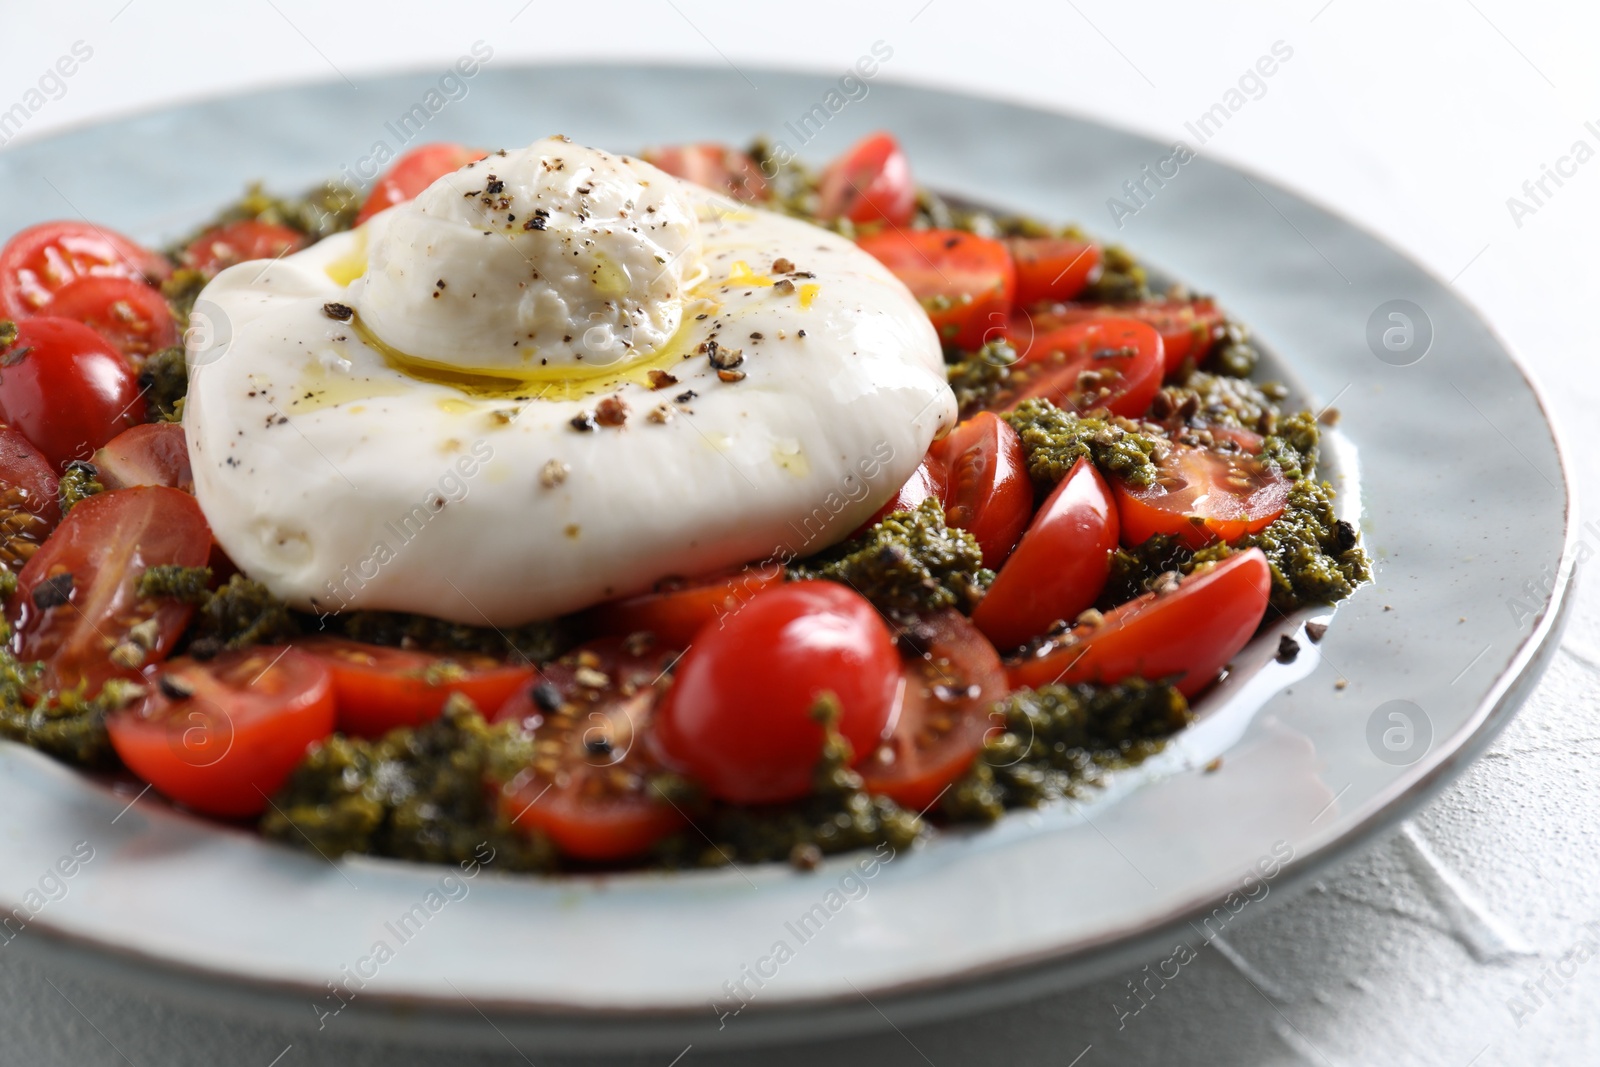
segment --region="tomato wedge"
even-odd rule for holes
[[[577,621],[581,631],[592,634],[624,636],[640,632],[652,633],[660,643],[673,648],[687,648],[704,627],[737,611],[758,592],[783,581],[783,567],[770,562],[696,578],[669,578],[657,583],[654,591],[601,604],[584,612]]]
[[[1021,307],[1029,307],[1044,302],[1069,301],[1078,296],[1099,273],[1102,259],[1099,246],[1089,242],[1065,238],[1040,238],[1017,237],[1006,240],[1016,268],[1016,304]]]
[[[595,641],[547,666],[542,679],[522,687],[494,716],[496,721],[516,720],[533,731],[537,753],[534,763],[505,786],[500,809],[519,827],[544,833],[565,855],[592,861],[612,861],[636,855],[683,825],[684,816],[649,784],[651,777],[664,771],[643,739],[650,730],[667,669],[679,654],[646,636]]]
[[[51,316],[40,316],[17,323],[17,341],[0,355],[0,419],[19,430],[59,471],[74,459],[85,460],[120,432],[145,420],[145,403],[134,372],[127,359],[94,330],[78,322]]]
[[[899,490],[876,511],[852,536],[858,535],[865,532],[891,514],[915,510],[923,501],[933,498],[943,501],[946,490],[946,470],[944,464],[930,457],[925,458]]]
[[[1047,631],[1058,620],[1070,622],[1096,601],[1109,575],[1111,555],[1118,542],[1118,515],[1107,484],[1087,458],[1080,458],[1048,497],[973,613],[973,623],[1000,648],[1013,648]]]
[[[992,405],[1005,410],[1028,398],[1045,398],[1067,411],[1081,413],[1101,407],[1128,418],[1142,416],[1160,388],[1164,355],[1161,337],[1149,324],[1129,319],[1098,319],[1033,333],[1031,321],[1012,322],[1009,336],[1019,355],[1009,378]]]
[[[486,714],[494,712],[538,673],[531,665],[515,665],[484,655],[463,652],[445,656],[363,643],[339,638],[323,637],[306,641],[297,646],[323,663],[331,673],[340,732],[373,739],[399,726],[413,726],[436,718],[451,694],[462,693]]]
[[[1148,487],[1134,487],[1118,479],[1113,479],[1123,543],[1134,547],[1156,534],[1175,535],[1189,547],[1197,549],[1221,540],[1231,544],[1273,522],[1283,512],[1291,486],[1275,469],[1252,456],[1176,445],[1158,463],[1157,481]]]
[[[657,148],[641,153],[641,159],[674,176],[747,203],[761,203],[769,198],[767,183],[755,161],[746,153],[721,144],[702,143]]]
[[[982,412],[964,421],[930,449],[927,463],[945,470],[943,497],[947,525],[970,531],[982,549],[984,567],[999,569],[1028,525],[1032,513],[1033,491],[1021,442],[1015,430],[991,412]]]
[[[101,492],[80,502],[20,571],[17,591],[7,603],[7,616],[14,628],[12,651],[21,659],[46,661],[45,686],[58,691],[82,685],[90,696],[110,677],[139,678],[141,667],[164,660],[193,611],[192,606],[168,599],[150,600],[137,596],[137,583],[147,568],[161,564],[196,567],[206,564],[213,537],[193,496],[163,486]]]
[[[922,812],[971,766],[990,730],[1003,725],[992,709],[1007,691],[1006,675],[998,655],[982,634],[960,613],[952,610],[929,617],[900,638],[908,681],[893,734],[857,767],[868,791],[886,796],[907,809]]]
[[[49,305],[49,315],[79,321],[95,330],[125,356],[138,360],[154,352],[178,344],[177,324],[165,299],[159,291],[143,282],[124,278],[90,276],[68,283],[59,290]]]
[[[422,145],[401,155],[388,170],[380,176],[354,220],[354,225],[360,225],[382,210],[414,199],[425,189],[441,177],[487,156],[486,152],[454,143],[437,142]]]
[[[37,551],[60,520],[58,479],[52,465],[14,428],[0,426],[0,566],[17,573]]]
[[[1088,682],[1110,684],[1135,675],[1154,680],[1173,678],[1175,686],[1188,698],[1206,688],[1256,631],[1266,611],[1271,589],[1271,573],[1263,552],[1252,547],[1182,580],[1174,591],[1144,594],[1106,613],[1098,626],[1081,626],[1008,667],[1009,682],[1015,688]]]
[[[1174,375],[1189,358],[1197,365],[1204,360],[1223,333],[1226,317],[1210,298],[1202,297],[1189,300],[1156,299],[1132,304],[1110,305],[1065,305],[1053,307],[1037,324],[1041,330],[1097,319],[1135,319],[1150,324],[1162,336],[1164,356],[1164,375]]]
[[[944,345],[964,350],[979,349],[990,334],[997,336],[1004,333],[1014,296],[1017,274],[1006,246],[999,241],[956,230],[931,229],[912,231],[888,231],[862,237],[858,244],[892,271],[923,304]]]
[[[284,225],[245,219],[210,229],[191,242],[180,257],[183,264],[211,278],[228,267],[246,261],[275,259],[301,249],[306,244],[304,235]]]
[[[315,658],[283,646],[256,646],[222,654],[204,663],[184,658],[173,659],[156,672],[146,697],[109,717],[107,727],[114,750],[128,767],[164,795],[198,811],[229,818],[259,815],[313,743],[326,738],[334,728],[334,706],[329,673]]]
[[[76,220],[41,223],[18,232],[0,250],[0,318],[22,319],[43,312],[62,288],[83,277],[112,277],[140,281],[158,282],[171,274],[171,265],[164,257],[109,229]]]
[[[845,218],[856,224],[883,222],[893,227],[908,226],[915,211],[916,193],[908,160],[897,140],[888,133],[878,132],[863,139],[827,167],[820,177],[818,215],[823,220]]]
[[[94,453],[93,462],[99,472],[99,480],[108,490],[150,485],[166,486],[193,493],[193,477],[183,426],[176,423],[146,423],[124,431]]]

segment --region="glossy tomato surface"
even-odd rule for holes
[[[401,155],[385,173],[379,177],[356,217],[355,224],[359,225],[382,210],[414,199],[436,180],[463,167],[468,163],[486,158],[487,152],[453,143],[436,142],[422,145]]]
[[[42,316],[17,323],[17,341],[0,355],[0,419],[21,432],[60,471],[72,460],[89,460],[95,451],[121,432],[144,421],[146,406],[134,371],[126,358],[92,328],[68,319]]]
[[[892,271],[923,304],[944,346],[975,351],[991,336],[1004,335],[1016,285],[1015,269],[1006,246],[1000,241],[957,230],[906,230],[894,229],[862,237],[858,244]]]
[[[193,477],[183,426],[177,423],[145,423],[123,431],[96,452],[92,461],[99,472],[99,480],[108,490],[149,485],[158,485],[193,492]]]
[[[864,532],[894,513],[913,511],[929,498],[943,501],[946,490],[946,472],[944,463],[929,456],[923,460],[899,489],[865,522],[855,532],[856,536]]]
[[[601,604],[582,613],[577,622],[582,631],[590,634],[624,636],[640,632],[652,633],[664,646],[686,648],[703,628],[738,611],[758,592],[783,581],[783,569],[775,562],[745,566],[729,572],[687,579],[664,579],[653,591]]]
[[[1199,365],[1222,335],[1226,317],[1210,298],[1201,297],[1190,300],[1155,299],[1131,304],[1100,305],[1090,304],[1054,306],[1038,323],[1040,331],[1097,319],[1136,319],[1152,326],[1163,337],[1164,375],[1174,375],[1188,359]]]
[[[41,223],[18,232],[0,250],[0,318],[20,319],[45,312],[59,290],[83,277],[112,277],[143,281],[159,281],[171,274],[171,266],[164,257],[109,229],[78,220]]]
[[[57,475],[52,465],[17,430],[0,425],[0,565],[16,573],[34,555],[60,520]]]
[[[92,328],[121,353],[137,361],[154,352],[178,344],[177,324],[165,299],[159,291],[143,282],[124,278],[90,276],[71,282],[58,291],[49,307],[48,315],[78,321]]]
[[[286,226],[250,219],[225,224],[207,231],[190,243],[180,258],[183,264],[210,277],[237,263],[256,260],[273,260],[301,249],[307,243],[304,235]]]
[[[12,651],[24,661],[41,660],[46,663],[45,685],[55,691],[83,685],[90,696],[110,677],[139,678],[141,668],[166,658],[194,609],[176,600],[141,598],[136,589],[145,570],[155,565],[204,566],[210,552],[213,537],[193,496],[160,486],[102,492],[78,503],[20,571],[17,591],[7,603],[7,616],[14,628]]]
[[[1189,547],[1198,548],[1221,540],[1231,544],[1252,533],[1258,532],[1281,515],[1288,499],[1290,483],[1273,467],[1250,455],[1176,445],[1157,463],[1157,481],[1147,487],[1136,487],[1114,478],[1123,544],[1134,546],[1159,533],[1175,536]]]
[[[981,412],[964,421],[930,448],[928,462],[944,471],[943,499],[947,525],[969,531],[980,544],[985,568],[1000,569],[1028,525],[1033,511],[1033,487],[1027,471],[1023,447],[1015,430],[991,412]]]
[[[107,725],[113,747],[129,769],[166,796],[196,810],[217,816],[244,817],[261,813],[312,744],[328,736],[334,728],[334,707],[329,673],[316,659],[286,646],[255,646],[201,662],[184,658],[174,659],[152,673],[150,690],[143,699],[109,717]]]
[[[1188,698],[1206,688],[1258,629],[1267,609],[1272,581],[1266,557],[1254,547],[1219,562],[1206,571],[1187,577],[1171,592],[1145,594],[1106,613],[1100,625],[1080,627],[1007,668],[1012,687],[1037,687],[1048,684],[1111,683],[1136,675],[1153,680],[1169,679]]]
[[[874,607],[847,587],[826,580],[789,583],[762,592],[723,626],[704,631],[684,655],[662,711],[656,734],[663,755],[718,798],[737,803],[767,803],[798,798],[809,793],[826,734],[814,716],[819,697],[830,692],[840,704],[839,730],[860,760],[875,748],[891,724],[903,677],[892,635]]]
[[[903,227],[910,223],[915,210],[916,193],[908,160],[896,139],[887,133],[879,132],[864,138],[826,168],[820,177],[818,214],[823,220],[845,218],[856,224],[884,223],[891,227]]]
[[[1066,238],[1015,237],[1006,240],[1016,268],[1016,304],[1023,308],[1046,302],[1068,301],[1077,297],[1099,273],[1102,259],[1099,246],[1089,242]]]
[[[535,763],[508,783],[501,798],[502,811],[518,826],[543,833],[565,855],[589,861],[612,861],[638,855],[685,823],[685,815],[650,784],[664,769],[646,742],[670,668],[680,654],[647,636],[593,641],[548,666],[541,677],[523,685],[495,715],[496,721],[516,721],[534,733]]]
[[[1125,417],[1142,416],[1160,388],[1164,363],[1163,342],[1153,326],[1131,319],[1097,319],[1041,331],[1029,316],[1021,316],[1009,326],[1009,337],[1019,357],[993,406],[1004,410],[1030,398],[1044,398],[1066,411],[1081,413],[1100,408]]]
[[[858,765],[866,790],[889,797],[902,806],[918,813],[932,806],[956,779],[967,771],[983,745],[986,733],[1003,725],[993,712],[994,704],[1006,695],[1007,679],[998,654],[985,637],[961,613],[951,610],[929,617],[901,637],[907,682],[893,734]]]
[[[1010,649],[1046,632],[1057,621],[1070,622],[1096,601],[1109,575],[1111,556],[1118,543],[1118,514],[1108,486],[1088,458],[1080,458],[1044,502],[973,614],[973,622],[1000,648]]]

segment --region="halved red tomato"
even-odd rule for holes
[[[16,320],[43,313],[60,290],[82,277],[110,277],[157,282],[171,274],[171,264],[162,256],[109,229],[77,220],[41,223],[16,233],[0,251],[0,317]]]
[[[935,460],[930,457],[925,458],[896,493],[854,532],[853,536],[861,534],[893,513],[913,511],[931,497],[943,501],[946,490],[946,470],[943,463]]]
[[[141,668],[165,659],[193,611],[192,606],[170,599],[151,600],[138,597],[137,586],[145,570],[160,563],[194,568],[206,564],[213,537],[193,496],[163,486],[107,491],[79,502],[20,572],[17,591],[7,603],[7,616],[15,629],[11,649],[21,659],[46,661],[45,686],[58,691],[82,684],[90,696],[110,677],[139,678]]]
[[[509,664],[490,656],[468,653],[444,656],[321,636],[300,643],[298,647],[319,659],[331,672],[340,732],[355,736],[375,738],[399,726],[413,726],[436,718],[450,696],[456,692],[467,696],[484,714],[491,714],[538,674],[531,665]]]
[[[355,219],[355,224],[359,225],[384,209],[413,199],[442,176],[460,169],[470,162],[486,158],[487,152],[453,143],[436,142],[422,145],[401,155],[385,173],[379,177]]]
[[[1118,542],[1118,515],[1105,482],[1088,458],[1080,458],[1048,497],[973,613],[973,621],[999,648],[1013,648],[1045,632],[1058,620],[1071,621],[1097,600],[1110,572],[1110,557]]]
[[[1174,535],[1191,548],[1200,548],[1220,540],[1231,544],[1273,522],[1284,510],[1290,486],[1280,473],[1253,456],[1176,445],[1158,462],[1156,482],[1142,489],[1113,478],[1124,545],[1139,545],[1155,534]]]
[[[991,405],[1006,410],[1028,398],[1045,398],[1067,411],[1081,413],[1101,407],[1128,418],[1142,416],[1160,388],[1163,363],[1163,343],[1157,331],[1143,322],[1127,319],[1099,319],[1051,329],[1041,333],[1031,332],[1031,322],[1012,322],[1010,337],[1019,354],[1009,378]]]
[[[757,203],[766,201],[769,195],[766,181],[755,161],[746,153],[721,144],[703,143],[662,147],[641,152],[641,158],[669,174],[744,202]]]
[[[256,646],[224,653],[204,663],[180,657],[152,672],[150,690],[140,701],[110,716],[106,724],[114,750],[130,770],[168,797],[200,812],[227,817],[259,815],[313,743],[327,737],[334,729],[334,704],[328,671],[316,659],[287,646]]]
[[[915,210],[916,194],[907,157],[894,137],[880,131],[866,137],[829,165],[820,176],[818,216],[825,220],[844,218],[858,224],[882,221],[894,227],[909,225]]]
[[[125,355],[137,361],[153,352],[178,344],[177,324],[165,299],[159,291],[143,282],[123,278],[90,276],[68,283],[59,290],[49,305],[49,315],[79,321],[92,328]]]
[[[1098,274],[1101,266],[1101,251],[1098,245],[1069,238],[1042,238],[1014,237],[1006,241],[1015,264],[1017,278],[1015,300],[1018,307],[1029,307],[1043,302],[1066,301],[1076,298]]]
[[[16,573],[34,555],[60,520],[58,478],[51,464],[15,429],[0,425],[0,565]]]
[[[651,786],[651,778],[664,770],[646,743],[669,667],[679,653],[646,636],[596,640],[546,667],[542,678],[523,686],[494,716],[495,721],[518,721],[535,733],[535,763],[506,785],[500,808],[517,826],[544,833],[565,855],[592,861],[610,861],[637,855],[684,824],[684,815]]]
[[[1249,641],[1266,613],[1271,589],[1271,573],[1263,552],[1252,547],[1183,579],[1173,591],[1145,594],[1106,613],[1098,625],[1082,625],[1008,666],[1008,678],[1014,688],[1086,682],[1108,684],[1136,675],[1153,680],[1175,679],[1172,683],[1188,698],[1210,685],[1233,656]]]
[[[670,578],[657,583],[654,591],[604,603],[584,611],[577,622],[582,631],[591,634],[624,636],[642,631],[652,634],[667,647],[682,648],[689,646],[703,627],[737,611],[758,592],[783,581],[783,568],[772,561],[691,579]]]
[[[1171,375],[1178,371],[1188,358],[1198,365],[1222,336],[1225,316],[1210,298],[1201,297],[1190,300],[1157,299],[1132,304],[1110,305],[1065,304],[1054,307],[1036,323],[1039,329],[1048,330],[1059,326],[1097,319],[1136,319],[1150,324],[1161,335],[1164,347],[1164,375]]]
[[[246,261],[275,259],[298,250],[306,244],[304,235],[286,226],[249,219],[225,224],[207,231],[191,242],[180,257],[184,265],[211,277],[230,266]]]
[[[862,237],[858,244],[892,271],[924,305],[943,345],[969,351],[981,347],[989,335],[999,336],[1004,332],[1012,305],[1016,282],[1015,268],[1005,245],[999,241],[956,230],[933,229],[912,231],[888,231]]]
[[[1006,676],[998,654],[981,633],[961,613],[951,610],[929,617],[901,636],[907,683],[893,734],[857,767],[868,791],[887,796],[907,809],[922,812],[970,767],[990,730],[1004,725],[992,711],[1007,690]]]
[[[1006,559],[1028,525],[1033,509],[1033,492],[1020,439],[1015,430],[991,412],[982,412],[962,422],[944,438],[932,444],[926,463],[945,470],[943,499],[947,525],[971,532],[983,551],[983,566],[997,570]]]
[[[193,477],[183,426],[177,423],[145,423],[123,431],[95,453],[92,461],[98,470],[101,483],[108,489],[132,488],[138,486],[158,485],[193,492]]]
[[[146,406],[132,366],[100,334],[79,322],[50,316],[40,316],[17,323],[17,341],[0,355],[0,419],[19,430],[59,471],[74,459],[85,460],[120,432],[144,421]]]

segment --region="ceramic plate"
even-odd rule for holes
[[[1199,154],[1132,201],[1124,190],[1172,148],[1082,119],[875,80],[853,100],[830,77],[747,70],[582,66],[506,69],[489,66],[441,96],[438,75],[302,87],[197,104],[62,134],[0,154],[0,234],[43,219],[83,215],[152,242],[177,236],[254,179],[291,192],[423,139],[514,146],[555,130],[616,151],[690,139],[741,142],[762,131],[818,162],[879,127],[901,137],[920,180],[947,192],[1057,220],[1077,220],[1224,303],[1273,350],[1271,372],[1290,381],[1307,404],[1343,412],[1328,467],[1375,560],[1376,580],[1333,613],[1326,639],[1286,665],[1274,660],[1280,632],[1299,632],[1304,618],[1280,620],[1241,656],[1231,677],[1199,705],[1204,718],[1157,759],[1087,802],[1009,816],[994,829],[940,835],[926,847],[870,866],[844,855],[806,875],[776,865],[699,873],[543,880],[353,858],[336,865],[103,788],[21,747],[0,745],[0,904],[30,917],[18,944],[235,1010],[408,1040],[501,1041],[492,1028],[541,1048],[703,1047],[880,1026],[879,1008],[906,1024],[1081,981],[1139,952],[1153,955],[1183,923],[1205,936],[1414,806],[1479,752],[1530,689],[1561,618],[1574,544],[1567,477],[1539,396],[1502,342],[1458,295],[1376,237],[1288,191]],[[94,854],[59,891],[48,870],[82,841]],[[335,1014],[330,982],[360,992]]]

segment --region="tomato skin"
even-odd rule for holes
[[[933,804],[945,790],[972,765],[989,731],[1004,725],[992,709],[1007,693],[1007,680],[1000,658],[984,636],[960,612],[949,610],[927,618],[905,636],[903,643],[917,650],[904,655],[907,683],[893,734],[857,766],[867,791],[886,796],[909,810],[921,812]]]
[[[1188,576],[1173,593],[1147,593],[1106,613],[1100,626],[1073,631],[1078,643],[1040,649],[1040,654],[1009,664],[1008,677],[1013,688],[1088,682],[1108,684],[1136,675],[1154,680],[1170,678],[1185,697],[1192,697],[1212,683],[1233,656],[1251,639],[1265,614],[1271,589],[1271,574],[1264,554],[1254,547],[1223,560],[1206,573]]]
[[[1016,267],[1016,304],[1020,307],[1028,307],[1045,302],[1068,301],[1077,297],[1101,271],[1101,250],[1097,244],[1066,238],[1040,238],[1014,237],[1006,242]]]
[[[1123,543],[1133,547],[1158,534],[1173,535],[1194,550],[1222,540],[1230,544],[1269,525],[1284,511],[1290,487],[1283,475],[1253,457],[1176,445],[1159,461],[1157,483],[1140,489],[1115,478],[1114,483]]]
[[[123,431],[96,452],[92,461],[98,470],[101,483],[108,489],[132,488],[137,486],[158,485],[193,493],[193,476],[183,426],[177,423],[145,423]]]
[[[1039,331],[1035,320],[1012,321],[1007,333],[1019,354],[1008,381],[991,405],[1006,410],[1028,398],[1045,398],[1068,412],[1081,413],[1101,407],[1128,418],[1143,416],[1160,388],[1164,361],[1162,338],[1151,325],[1132,319],[1095,319]],[[1085,383],[1086,372],[1112,376],[1097,387]]]
[[[183,264],[211,278],[228,267],[246,261],[277,258],[305,247],[305,236],[286,226],[256,220],[246,219],[211,228],[191,242],[180,257]]]
[[[206,564],[213,538],[196,501],[189,495],[163,486],[101,492],[78,503],[18,574],[18,588],[7,604],[7,617],[14,627],[12,650],[20,659],[46,661],[45,686],[58,691],[84,683],[88,695],[93,695],[109,677],[140,678],[139,667],[114,664],[109,657],[113,648],[128,641],[133,626],[153,621],[143,647],[145,666],[164,660],[193,612],[192,606],[172,600],[146,601],[136,595],[138,579],[148,567],[161,564],[196,567]],[[35,597],[42,582],[70,574],[71,586],[65,603],[41,607]]]
[[[1002,333],[1011,311],[1017,278],[1009,251],[1002,242],[957,230],[931,229],[912,231],[887,231],[862,237],[857,244],[891,270],[923,304],[944,346],[971,351],[981,347],[989,335]]]
[[[141,281],[159,281],[171,274],[171,265],[164,257],[111,230],[80,221],[59,221],[38,224],[16,233],[0,251],[0,318],[19,320],[44,313],[58,291],[81,277],[113,277]]]
[[[253,646],[203,663],[180,657],[152,673],[152,684],[145,698],[108,718],[108,733],[119,758],[136,774],[166,796],[202,813],[227,817],[248,817],[261,813],[312,744],[327,737],[334,728],[334,704],[329,672],[311,656],[283,646]],[[187,698],[176,697],[184,689],[193,694]]]
[[[0,525],[0,566],[18,573],[45,541],[60,520],[58,477],[51,465],[17,430],[0,425]]]
[[[604,863],[636,856],[683,825],[685,816],[650,787],[649,778],[663,770],[648,742],[668,667],[679,653],[657,642],[611,637],[591,642],[546,667],[543,677],[523,686],[492,716],[496,722],[516,721],[533,732],[537,755],[534,765],[508,783],[501,796],[501,811],[517,826],[545,834],[565,856]],[[605,685],[581,684],[580,666],[605,677]],[[536,694],[541,688],[550,702],[542,706]]]
[[[360,225],[382,210],[414,199],[425,189],[441,177],[488,155],[484,151],[449,142],[435,142],[422,145],[401,155],[378,180],[354,220],[354,225]]]
[[[1150,324],[1162,336],[1164,357],[1164,375],[1170,377],[1181,369],[1186,360],[1192,359],[1196,365],[1202,362],[1223,334],[1225,315],[1209,297],[1180,301],[1156,299],[1134,304],[1107,305],[1067,304],[1052,307],[1040,323],[1040,328],[1046,329],[1097,319],[1136,319]]]
[[[641,153],[640,158],[671,175],[747,203],[762,203],[770,198],[767,182],[759,167],[748,154],[721,144],[700,143],[660,147]]]
[[[597,635],[625,635],[641,632],[653,634],[663,644],[676,648],[688,647],[702,629],[739,610],[757,593],[783,581],[783,568],[771,562],[703,577],[659,583],[654,591],[604,603],[582,612],[577,624],[582,632]]]
[[[35,447],[60,470],[75,458],[85,460],[120,432],[145,420],[145,405],[134,371],[126,359],[90,327],[67,319],[40,316],[17,323],[18,340],[0,359],[0,419],[22,432]]]
[[[418,725],[436,718],[451,694],[462,693],[486,714],[491,714],[538,674],[532,666],[508,664],[488,656],[465,654],[443,656],[322,636],[302,642],[296,646],[319,660],[331,674],[339,731],[352,736],[376,738],[397,727]]]
[[[92,328],[126,357],[138,359],[178,343],[178,329],[168,304],[159,291],[140,281],[109,277],[84,277],[63,286],[48,306],[50,315],[80,322]]]
[[[943,498],[947,525],[971,532],[983,551],[983,566],[998,570],[1029,524],[1033,509],[1033,491],[1021,442],[1015,430],[991,412],[981,412],[964,421],[930,448],[928,462],[945,470]]]
[[[1013,648],[1045,632],[1058,620],[1071,621],[1098,598],[1110,573],[1111,554],[1118,545],[1119,517],[1107,484],[1087,458],[1080,458],[1047,498],[972,616],[974,624],[1000,648]]]
[[[908,159],[895,138],[884,132],[877,132],[863,139],[826,167],[819,180],[819,217],[825,220],[845,218],[856,224],[883,222],[894,228],[909,225],[915,212],[916,194]]]
[[[946,489],[946,473],[943,465],[929,456],[924,459],[895,494],[851,535],[858,536],[894,513],[913,511],[926,500],[932,498],[943,501]]]
[[[656,738],[665,760],[699,781],[713,796],[736,803],[767,803],[807,796],[826,735],[811,714],[820,694],[831,691],[841,706],[839,729],[860,760],[873,750],[890,727],[903,677],[890,631],[870,603],[846,587],[826,580],[786,583],[758,595],[720,628],[703,630],[681,660],[658,719]]]

